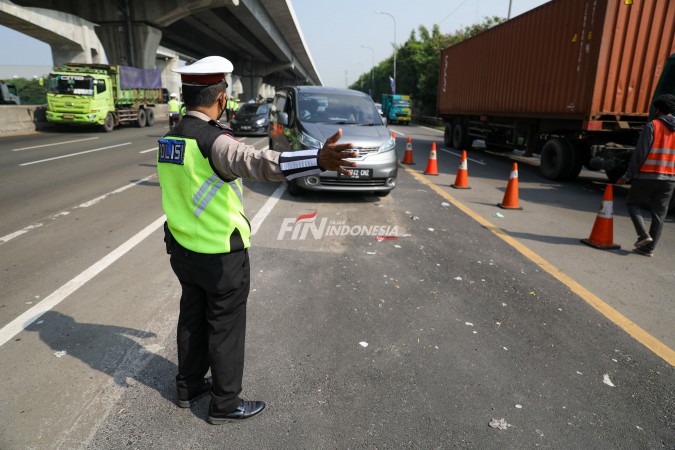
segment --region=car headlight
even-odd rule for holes
[[[263,126],[265,122],[265,120],[266,119],[263,118],[256,120],[255,123],[257,126]]]
[[[301,132],[299,136],[299,142],[304,146],[310,148],[321,148],[323,144],[319,141],[303,132]]]
[[[392,136],[390,139],[385,142],[385,143],[381,145],[378,151],[382,153],[394,150],[396,146],[396,143]]]

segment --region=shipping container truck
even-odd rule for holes
[[[411,98],[409,95],[391,94],[382,94],[381,97],[382,108],[388,123],[399,123],[407,125],[409,124],[412,118],[412,111]]]
[[[139,127],[154,125],[154,105],[162,100],[161,72],[157,69],[140,69],[126,66],[94,64],[68,64],[53,71],[48,78],[48,85],[46,118],[49,123],[69,125],[99,125],[108,133],[121,124],[132,124]]]
[[[0,79],[0,104],[11,104],[20,105],[20,99],[15,84],[5,82]]]
[[[583,165],[592,170],[603,170],[612,182],[624,173],[640,131],[649,118],[651,103],[656,95],[675,92],[675,0],[554,0],[467,40],[441,51],[437,112],[445,122],[445,144],[458,149],[466,149],[474,139],[483,139],[489,149],[525,150],[527,154],[540,153],[540,169],[545,178],[555,180],[576,179]]]

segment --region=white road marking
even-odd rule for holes
[[[407,135],[404,133],[400,131],[396,130],[395,131],[392,127],[392,131],[396,133],[397,137],[399,135],[406,137]]]
[[[163,215],[104,257],[81,273],[69,281],[37,304],[0,329],[0,346],[1,346],[27,327],[48,311],[57,305],[82,286],[105,269],[115,262],[155,231],[163,226],[166,216]]]
[[[256,214],[251,221],[251,235],[255,235],[265,219],[269,214],[275,205],[286,190],[286,185],[280,185],[268,199],[260,210]]]
[[[129,184],[110,192],[88,201],[80,204],[70,209],[85,208],[96,204],[108,197],[108,196],[122,192],[132,187],[142,183],[156,176],[156,173]],[[22,229],[4,236],[0,238],[0,244],[3,244],[11,240],[32,230],[40,227],[44,225],[43,223],[35,223],[37,224],[32,224]],[[71,213],[67,210],[54,215],[49,219],[54,220],[59,217],[67,215]]]
[[[428,130],[437,132],[443,134],[444,132],[444,131],[433,128],[428,127],[420,125],[416,125],[419,127]]]
[[[461,158],[462,155],[448,149],[444,148],[439,149],[447,153],[457,156]],[[484,161],[472,159],[467,156],[467,160],[469,160],[477,163],[483,165],[488,165]]]
[[[44,225],[42,224],[44,223],[35,223],[37,224],[32,224],[22,229],[4,236],[0,238],[0,244],[6,243],[7,242],[34,229],[38,228]]]
[[[19,164],[19,166],[26,166],[50,161],[84,154],[95,152],[99,151],[131,144],[131,141],[126,143],[118,144],[114,145],[86,151],[70,154],[60,156],[41,160],[25,163]]]
[[[144,154],[142,153],[147,153],[153,151],[157,151],[157,147],[155,147],[145,150],[139,151],[139,153]]]
[[[86,141],[90,140],[99,139],[99,137],[89,137],[91,138],[86,138],[74,140],[60,142],[40,145],[33,146],[27,147],[22,148],[12,149],[12,151],[19,151],[38,148],[53,146],[72,143]]]

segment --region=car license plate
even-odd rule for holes
[[[62,117],[65,119],[72,119],[75,117],[72,115],[63,115]]]
[[[252,128],[249,126],[241,126],[241,129],[244,130],[249,130]]]
[[[362,179],[372,179],[372,169],[367,169],[351,168],[353,169],[346,168],[351,171],[351,176],[345,175],[339,172],[338,173],[338,178],[357,179],[361,180]]]

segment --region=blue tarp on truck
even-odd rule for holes
[[[159,69],[142,69],[126,66],[119,66],[119,71],[120,89],[162,89],[161,72]]]

